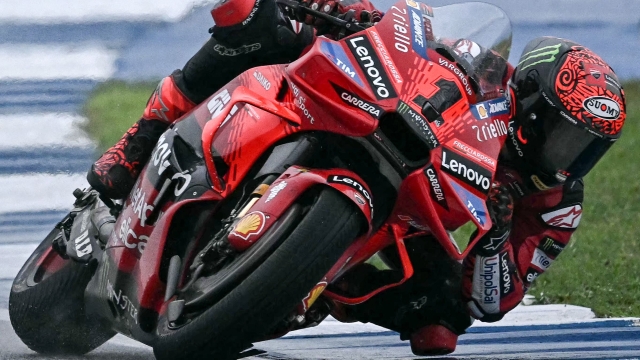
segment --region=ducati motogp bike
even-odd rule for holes
[[[330,314],[341,320],[340,313],[403,285],[425,264],[447,263],[452,272],[459,271],[459,262],[492,226],[486,203],[501,147],[506,138],[511,104],[507,81],[512,70],[507,62],[511,40],[510,22],[502,10],[482,2],[436,7],[412,0],[402,0],[393,5],[378,24],[363,24],[296,6],[297,2],[278,1],[284,13],[293,10],[322,18],[339,30],[338,41],[319,36],[303,56],[291,64],[257,67],[244,72],[175,123],[161,137],[128,198],[118,205],[89,189],[75,191],[75,206],[34,251],[14,280],[9,307],[11,322],[20,339],[34,351],[46,354],[89,352],[119,333],[153,347],[157,359],[231,358],[257,342],[317,324]],[[391,269],[399,276],[373,282],[362,268]],[[467,223],[477,230],[469,243],[454,239],[451,233]],[[428,249],[417,256],[412,249],[417,246]]]

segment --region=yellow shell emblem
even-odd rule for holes
[[[239,237],[245,240],[247,240],[250,236],[259,234],[263,230],[265,222],[265,216],[262,212],[256,211],[246,215],[239,221],[234,229],[231,234]]]
[[[488,117],[488,114],[486,109],[484,105],[482,104],[483,105],[478,105],[477,108],[479,114],[482,119],[484,119]]]
[[[303,300],[303,303],[304,311],[307,311],[309,309],[322,293],[327,286],[327,282],[323,281],[316,285]]]

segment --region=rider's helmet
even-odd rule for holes
[[[525,48],[511,80],[511,88],[515,95],[516,111],[509,128],[510,132],[505,151],[510,163],[525,174],[536,187],[542,190],[561,184],[568,180],[578,179],[587,174],[615,141],[620,137],[626,114],[626,109],[624,92],[615,73],[600,57],[581,45],[564,39],[549,37],[541,37],[529,42]]]

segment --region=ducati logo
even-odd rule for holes
[[[251,236],[260,234],[262,231],[266,222],[264,213],[256,211],[246,215],[239,221],[234,229],[230,234],[241,238],[244,240],[248,240]]]

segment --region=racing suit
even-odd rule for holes
[[[420,261],[422,254],[443,250],[431,246],[436,242],[415,238],[406,242],[416,270],[415,275],[403,285],[383,292],[363,304],[346,309],[350,316],[364,322],[371,322],[400,332],[405,339],[417,333],[427,324],[440,324],[456,334],[462,334],[471,323],[469,315],[484,321],[496,321],[518,304],[534,280],[547,269],[567,244],[581,217],[583,190],[582,181],[575,181],[556,188],[536,188],[536,183],[520,174],[509,163],[509,159],[500,159],[496,179],[507,188],[513,199],[513,217],[507,229],[493,239],[488,235],[475,248],[489,245],[490,252],[474,250],[461,265],[443,254],[441,263]],[[315,37],[313,27],[296,22],[291,29],[279,13],[273,0],[257,0],[254,6],[247,9],[214,9],[212,13],[217,25],[211,29],[212,37],[187,63],[182,70],[177,70],[161,81],[149,100],[143,116],[121,140],[94,164],[88,175],[89,182],[95,189],[112,198],[125,197],[142,167],[149,157],[155,141],[168,126],[242,72],[253,67],[287,62],[297,59]],[[376,11],[367,0],[360,2],[345,1],[343,6],[370,11]],[[117,180],[113,170],[113,163],[118,163],[132,179]],[[433,299],[424,295],[433,293],[443,294]],[[325,1],[316,0],[319,8],[323,8]],[[220,11],[227,11],[221,18]]]

